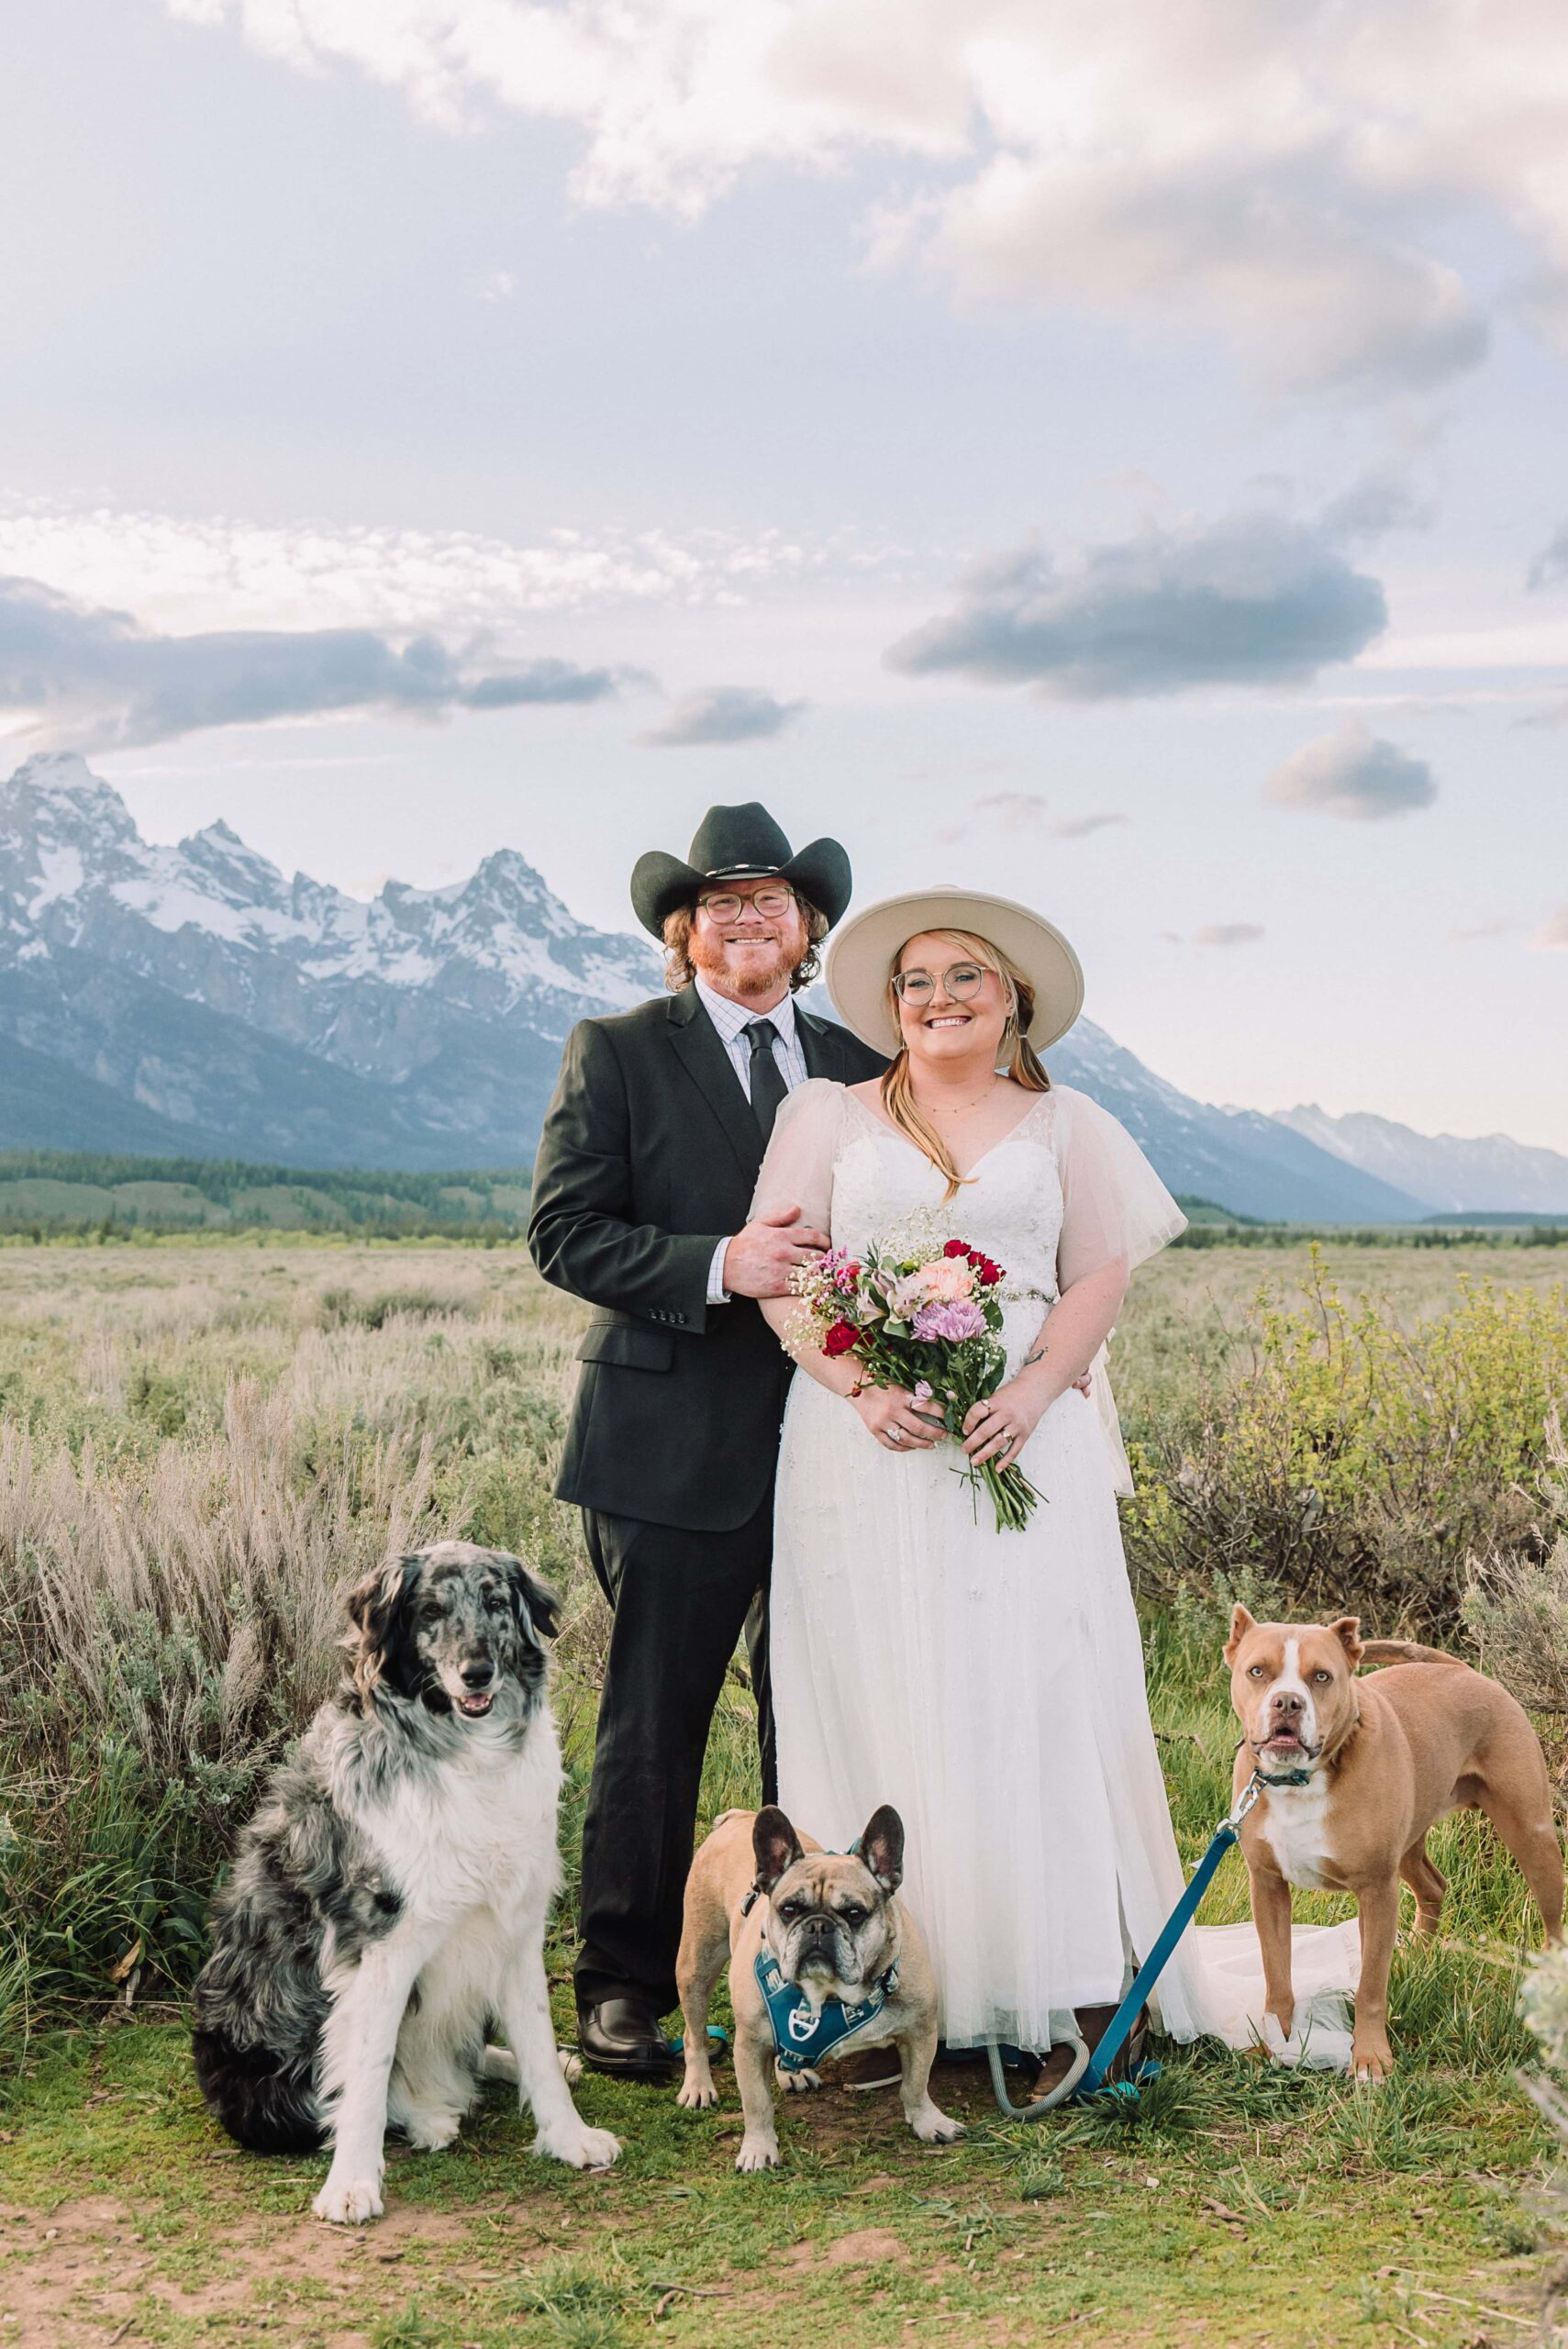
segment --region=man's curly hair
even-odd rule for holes
[[[679,907],[665,918],[662,932],[666,959],[665,984],[670,992],[681,992],[694,984],[697,972],[689,953],[696,906]],[[793,892],[806,931],[806,950],[790,975],[790,990],[796,993],[815,982],[821,970],[819,950],[829,930],[828,918],[798,890]]]

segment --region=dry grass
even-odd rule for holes
[[[128,1965],[147,1981],[188,1978],[208,1888],[262,1771],[329,1685],[341,1591],[384,1549],[454,1532],[524,1551],[568,1595],[560,1702],[574,1766],[564,1830],[571,1853],[606,1627],[573,1516],[550,1498],[581,1310],[540,1284],[521,1248],[272,1241],[263,1243],[0,1251],[0,1918],[12,1918],[10,1975],[0,1920],[0,2036],[30,2013],[67,1999],[92,2000]],[[1139,1279],[1113,1353],[1125,1418],[1168,1493],[1182,1490],[1183,1464],[1230,1428],[1215,1399],[1255,1397],[1260,1286],[1307,1295],[1323,1275],[1307,1252],[1215,1251],[1171,1253]],[[1456,1275],[1505,1273],[1536,1306],[1522,1309],[1530,1327],[1561,1330],[1562,1306],[1546,1303],[1563,1262],[1556,1251],[1347,1251],[1347,1282],[1383,1297],[1378,1321],[1418,1348],[1454,1306]],[[743,1795],[748,1732],[741,1690],[709,1757],[713,1781]],[[1234,1560],[1223,1543],[1178,1562],[1184,1592],[1208,1587]],[[1217,1500],[1229,1541],[1257,1497],[1224,1489]],[[1289,1445],[1269,1468],[1289,1518],[1296,1467]]]

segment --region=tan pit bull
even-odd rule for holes
[[[1483,1809],[1518,1864],[1553,1941],[1561,1938],[1565,1881],[1544,1757],[1525,1711],[1508,1692],[1454,1657],[1402,1640],[1362,1642],[1356,1616],[1327,1625],[1261,1623],[1238,1604],[1224,1653],[1243,1737],[1236,1757],[1234,1788],[1239,1798],[1256,1769],[1265,1789],[1240,1829],[1265,1975],[1266,2011],[1288,2041],[1295,2015],[1291,1966],[1291,1887],[1297,1886],[1353,1893],[1358,1905],[1362,1961],[1355,2006],[1352,2060],[1357,2078],[1377,2080],[1393,2068],[1386,2025],[1388,1978],[1398,1919],[1401,1876],[1415,1892],[1417,1930],[1434,1932],[1447,1884],[1426,1853],[1424,1837],[1437,1821],[1457,1808]],[[1353,1676],[1362,1663],[1388,1666],[1367,1679]]]

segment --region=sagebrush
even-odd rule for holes
[[[575,1850],[606,1626],[573,1515],[550,1498],[581,1314],[539,1282],[521,1249],[272,1244],[7,1251],[0,1258],[0,2048],[16,2048],[39,2015],[183,1987],[200,1960],[206,1900],[262,1773],[330,1686],[342,1590],[384,1550],[451,1533],[521,1551],[567,1598],[557,1697],[570,1766],[563,1822],[569,1934]],[[1540,1263],[1518,1249],[1519,1289],[1453,1285],[1453,1260],[1390,1250],[1371,1269],[1406,1283],[1396,1301],[1341,1307],[1320,1264],[1300,1257],[1301,1292],[1256,1292],[1255,1260],[1172,1256],[1140,1278],[1113,1353],[1142,1486],[1125,1520],[1152,1636],[1183,1645],[1184,1674],[1208,1673],[1214,1602],[1242,1583],[1301,1608],[1357,1603],[1379,1632],[1415,1620],[1458,1638],[1466,1552],[1514,1564],[1550,1554],[1540,1484],[1550,1409],[1568,1390],[1568,1312]],[[739,1680],[722,1711],[709,1764],[713,1801],[745,1799],[755,1787],[746,1699]],[[1176,1796],[1186,1765],[1167,1747]]]

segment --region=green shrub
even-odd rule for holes
[[[1126,1517],[1129,1556],[1143,1592],[1167,1598],[1262,1592],[1292,1615],[1354,1606],[1379,1634],[1405,1626],[1451,1636],[1460,1622],[1470,1554],[1480,1550],[1526,1556],[1540,1540],[1532,1483],[1544,1459],[1549,1413],[1568,1393],[1568,1295],[1503,1290],[1460,1276],[1458,1304],[1407,1331],[1385,1305],[1363,1298],[1352,1309],[1325,1279],[1319,1264],[1310,1303],[1293,1309],[1261,1293],[1250,1342],[1205,1379],[1186,1417],[1147,1431],[1135,1448],[1139,1492]]]

